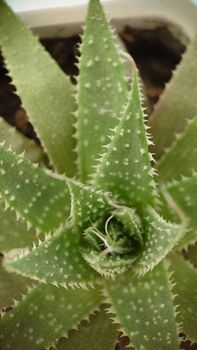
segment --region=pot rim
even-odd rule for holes
[[[137,27],[149,28],[157,26],[159,21],[167,25],[171,31],[183,41],[187,38],[191,39],[197,32],[197,7],[194,3],[195,1],[197,5],[197,0],[181,0],[181,5],[179,0],[104,0],[102,2],[107,13],[118,30],[122,28],[125,24],[133,24]],[[42,37],[66,36],[67,37],[80,32],[85,18],[87,7],[87,0],[47,0],[43,1],[37,0],[32,1],[20,0],[6,0],[10,5],[19,15],[27,26],[31,28]]]

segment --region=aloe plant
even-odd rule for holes
[[[197,341],[197,326],[195,317],[197,306],[197,275],[193,255],[182,252],[194,244],[197,238],[196,208],[197,204],[197,149],[196,66],[194,62],[197,50],[197,38],[191,43],[174,77],[164,93],[148,125],[144,108],[140,77],[134,61],[131,65],[131,82],[125,77],[123,53],[98,0],[90,0],[80,51],[78,80],[76,88],[46,52],[37,40],[5,3],[0,0],[0,44],[5,63],[22,103],[42,145],[42,150],[6,124],[2,128],[0,151],[1,234],[0,239],[0,251],[5,254],[0,271],[0,301],[2,309],[2,318],[0,324],[0,350],[78,349],[113,350],[118,340],[119,332],[128,337],[132,346],[137,350],[172,350],[179,349],[181,331],[193,342]],[[43,164],[43,152],[49,157],[50,170]],[[150,126],[157,142],[155,147],[147,130]],[[150,146],[156,154],[156,164]],[[26,153],[20,154],[22,148]]]

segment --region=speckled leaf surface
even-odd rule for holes
[[[152,158],[148,151],[148,145],[150,142],[146,135],[146,128],[144,122],[144,114],[141,106],[139,82],[136,69],[133,69],[132,80],[133,80],[128,107],[122,116],[117,127],[115,128],[114,135],[111,142],[107,147],[107,150],[101,159],[100,164],[97,169],[94,181],[96,187],[104,189],[111,192],[119,198],[128,204],[140,206],[141,205],[153,203],[155,188],[153,178],[153,170],[150,163]]]
[[[19,350],[23,349],[34,350],[39,350],[52,344],[57,341],[59,337],[66,335],[69,330],[77,326],[81,320],[85,318],[96,309],[100,303],[101,299],[99,291],[91,289],[87,291],[76,289],[78,290],[69,289],[67,290],[63,287],[58,287],[48,284],[41,284],[30,292],[15,308],[4,316],[0,324],[0,346],[1,350]]]
[[[35,240],[35,232],[33,228],[29,229],[28,231],[27,226],[27,225],[24,221],[20,220],[16,221],[16,215],[14,211],[11,211],[8,207],[5,211],[5,206],[2,201],[1,199],[0,201],[0,252],[6,252],[10,250],[10,249],[26,247],[31,246],[33,241]]]
[[[88,10],[79,60],[79,73],[74,100],[72,84],[30,33],[4,2],[0,0],[0,47],[17,94],[21,96],[22,104],[49,159],[50,170],[32,163],[23,154],[17,155],[23,146],[20,135],[1,120],[2,132],[6,139],[0,146],[0,215],[2,203],[2,216],[0,222],[0,242],[5,253],[3,266],[9,271],[17,272],[17,276],[0,269],[0,295],[3,304],[11,305],[10,297],[14,296],[15,289],[20,302],[14,304],[14,309],[4,313],[0,325],[0,350],[51,350],[60,345],[69,349],[113,350],[117,336],[116,329],[129,337],[136,350],[179,350],[180,321],[185,317],[183,331],[194,339],[194,316],[190,309],[186,315],[188,302],[186,298],[187,284],[192,305],[196,308],[196,296],[192,286],[196,284],[196,276],[192,279],[194,268],[187,264],[182,269],[171,251],[178,251],[195,240],[197,236],[196,215],[197,201],[196,146],[196,114],[192,113],[196,92],[194,84],[196,67],[189,61],[195,59],[196,42],[191,44],[175,76],[160,101],[152,119],[153,135],[158,129],[158,141],[157,157],[164,153],[163,145],[172,147],[162,159],[158,168],[161,178],[157,186],[153,155],[148,151],[153,142],[148,134],[140,88],[140,79],[133,59],[128,59],[132,72],[130,93],[124,71],[123,57],[129,56],[121,51],[107,21],[99,0],[89,0]],[[106,311],[112,315],[105,317],[103,312],[94,317],[83,327],[85,321],[101,304],[105,302]],[[28,277],[36,283],[26,296],[19,296]],[[161,127],[157,127],[157,112],[161,107]],[[26,222],[30,234],[21,223],[21,218]],[[180,137],[175,137],[176,131],[184,131]],[[177,91],[171,91],[167,103],[166,98],[173,86]],[[171,269],[177,282],[174,287]],[[13,249],[19,245],[30,249]],[[180,300],[175,297],[177,287]],[[117,325],[111,326],[110,317]],[[170,257],[173,264],[167,267]],[[3,204],[9,209],[4,213]],[[178,304],[181,316],[177,316]],[[74,103],[77,109],[72,114]],[[191,108],[184,107],[191,102]],[[29,77],[28,67],[32,67]],[[19,221],[14,222],[14,214]],[[35,243],[31,245],[33,236]]]
[[[30,276],[43,282],[59,284],[66,286],[73,286],[86,287],[96,281],[100,276],[94,271],[90,267],[83,258],[80,251],[80,236],[68,227],[65,228],[60,230],[61,231],[51,238],[45,241],[24,256],[9,263],[8,268],[25,276]]]
[[[108,137],[110,133],[110,129],[116,126],[120,115],[127,100],[127,82],[124,76],[124,68],[110,28],[102,8],[98,0],[91,0],[89,3],[88,13],[83,38],[83,42],[81,48],[81,56],[79,64],[80,71],[78,83],[77,102],[78,102],[77,119],[77,125],[76,123],[78,144],[77,148],[79,169],[80,176],[83,182],[87,181],[89,175],[93,173],[94,169],[95,161],[103,150],[102,146],[109,142]]]
[[[188,122],[188,124],[183,132],[178,136],[176,141],[175,141],[170,149],[166,151],[166,152],[161,158],[157,165],[157,170],[159,175],[158,180],[164,182],[169,181],[173,179],[181,180],[181,176],[188,176],[188,177],[192,175],[193,171],[197,171],[197,148],[196,144],[197,136],[197,116],[195,118]]]
[[[88,322],[84,321],[79,327],[78,331],[74,330],[68,333],[68,339],[60,339],[58,343],[57,350],[114,350],[118,335],[117,329],[117,325],[113,324],[108,314],[102,310],[94,314],[96,315],[91,315]]]
[[[83,255],[84,259],[88,262],[91,267],[101,275],[107,278],[113,278],[118,274],[124,273],[124,272],[128,270],[128,268],[132,266],[132,262],[136,259],[134,258],[125,257],[123,258],[115,254],[109,255],[104,254],[103,252],[99,254],[97,251],[93,250],[87,250],[89,251],[83,253]]]
[[[169,147],[175,139],[175,135],[183,130],[187,124],[187,119],[195,117],[197,114],[197,106],[196,102],[197,90],[196,78],[197,72],[196,58],[197,46],[197,35],[190,43],[186,52],[183,56],[182,60],[175,72],[169,84],[162,95],[151,117],[151,131],[154,140],[155,146],[154,150],[158,158],[162,155],[166,147]]]
[[[148,273],[142,278],[135,277],[129,272],[120,276],[119,275],[115,281],[105,281],[107,300],[111,301],[113,311],[119,321],[122,325],[124,331],[129,337],[132,345],[138,350],[144,349],[149,350],[179,350],[179,344],[175,320],[175,313],[172,301],[171,287],[166,269],[160,263],[153,271]]]
[[[196,172],[193,176],[186,178],[182,178],[182,180],[178,182],[174,182],[166,186],[166,189],[177,205],[183,212],[189,220],[188,225],[188,229],[186,234],[183,238],[182,245],[187,245],[197,240],[197,222],[196,218],[197,198],[197,175]]]
[[[101,191],[96,191],[92,188],[88,186],[83,185],[78,182],[70,180],[68,183],[71,195],[71,219],[73,224],[77,227],[84,229],[100,218],[105,213],[111,209],[110,205],[107,202],[107,198],[106,194]]]
[[[24,277],[17,275],[14,273],[10,273],[5,270],[1,265],[0,267],[0,309],[7,308],[14,306],[14,299],[20,300],[18,299],[20,299],[22,295],[20,294],[28,292],[27,291],[27,286],[31,284],[30,280]]]
[[[161,262],[165,257],[179,241],[183,236],[185,229],[184,225],[179,225],[172,223],[166,221],[166,220],[156,213],[154,209],[150,208],[147,211],[147,215],[145,219],[146,233],[143,246],[142,251],[136,261],[136,265],[135,270],[139,275],[143,275],[154,268],[157,264]]]
[[[5,142],[5,146],[7,147],[11,146],[13,150],[14,151],[19,154],[20,154],[25,151],[24,155],[26,158],[33,162],[42,162],[43,158],[43,153],[41,147],[34,142],[34,140],[31,140],[26,137],[22,134],[15,128],[7,123],[3,118],[0,118],[0,142]]]
[[[171,269],[173,272],[172,277],[175,283],[173,291],[176,295],[175,301],[178,306],[178,311],[177,316],[178,320],[181,324],[181,327],[187,338],[194,342],[197,342],[197,324],[196,320],[197,302],[197,270],[188,262],[184,260],[178,255],[174,255],[171,259],[172,262]]]
[[[7,69],[12,77],[16,89],[16,93],[21,97],[22,104],[37,134],[41,141],[44,148],[56,170],[69,176],[73,175],[75,171],[74,159],[75,157],[73,150],[74,140],[72,136],[73,132],[73,115],[74,107],[73,88],[70,81],[44,49],[39,42],[23,24],[19,18],[11,11],[4,1],[0,1],[0,21],[1,25],[0,38],[0,45]],[[31,75],[27,73],[31,66]]]
[[[16,155],[11,151],[6,149],[0,144],[0,191],[3,198],[10,207],[15,209],[18,215],[26,219],[29,223],[31,225],[45,232],[56,229],[69,215],[70,211],[70,196],[68,188],[65,181],[51,176],[42,169],[27,161],[24,157]]]
[[[120,220],[125,228],[131,237],[135,237],[136,241],[142,243],[143,239],[143,233],[144,229],[143,229],[141,221],[135,210],[132,208],[121,206],[123,207],[121,207],[114,211],[114,216],[116,216],[118,220]]]

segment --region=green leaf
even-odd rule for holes
[[[110,129],[115,127],[118,122],[118,118],[127,100],[127,82],[124,76],[124,68],[112,32],[106,19],[102,8],[98,0],[90,0],[81,49],[81,56],[79,64],[79,71],[80,69],[77,97],[78,105],[76,130],[78,131],[76,135],[78,143],[77,149],[78,157],[78,163],[80,176],[83,182],[87,181],[89,175],[93,173],[95,162],[102,150],[102,146],[108,143],[108,137],[110,134]]]
[[[32,123],[39,138],[55,169],[62,173],[66,173],[69,177],[75,173],[75,167],[74,163],[75,155],[73,149],[75,143],[73,137],[73,120],[74,118],[72,114],[74,109],[73,87],[70,81],[44,49],[39,42],[23,24],[19,18],[11,11],[4,1],[0,1],[0,21],[1,25],[0,38],[0,46],[5,59],[5,63],[13,79],[13,83],[16,87],[16,93],[20,96],[23,106],[26,111],[31,123]],[[26,74],[30,71],[31,74]]]
[[[188,262],[183,259],[178,255],[174,255],[171,259],[172,262],[171,269],[173,272],[172,276],[175,283],[173,290],[176,295],[176,299],[175,300],[178,306],[178,311],[177,316],[178,320],[181,324],[182,329],[185,334],[187,338],[194,342],[197,342],[197,325],[196,321],[197,299],[197,270]]]
[[[23,135],[15,128],[10,125],[2,118],[0,118],[0,143],[5,141],[5,146],[7,147],[11,146],[13,150],[14,151],[19,154],[23,152],[25,152],[24,156],[28,159],[33,162],[41,162],[43,159],[43,153],[41,147],[37,145],[34,141],[29,139]]]
[[[185,258],[190,261],[193,265],[194,266],[197,268],[197,244],[193,244],[195,245],[188,246],[186,251],[183,252]]]
[[[179,349],[178,342],[178,338],[175,320],[175,312],[173,307],[171,289],[168,274],[162,264],[159,264],[153,271],[146,274],[143,278],[139,278],[131,274],[130,271],[125,274],[118,276],[115,281],[109,280],[105,282],[107,299],[113,305],[111,310],[115,314],[117,319],[123,327],[123,330],[130,339],[132,344],[136,350],[146,349],[147,350],[172,350]]]
[[[158,159],[161,156],[167,147],[171,145],[175,139],[176,133],[182,132],[187,124],[187,118],[192,118],[197,115],[197,106],[196,102],[197,90],[196,78],[197,72],[196,58],[197,46],[197,35],[191,42],[171,80],[161,97],[150,119],[152,128],[151,133],[153,136],[155,146],[154,150]]]
[[[118,333],[116,329],[116,325],[114,325],[110,319],[110,317],[103,309],[101,312],[97,312],[95,315],[91,315],[89,322],[84,322],[80,325],[78,331],[74,330],[69,333],[69,338],[67,339],[63,338],[59,340],[57,350],[114,350],[116,342],[118,337]]]
[[[197,242],[197,230],[195,230],[195,231],[189,228],[186,232],[186,233],[180,241],[178,245],[179,250],[182,249],[187,249],[188,245]]]
[[[0,324],[0,348],[3,350],[5,349],[16,350],[26,349],[31,350],[39,350],[53,344],[62,336],[66,335],[69,330],[77,326],[81,320],[85,318],[97,308],[101,301],[99,290],[74,290],[70,287],[67,291],[64,287],[58,287],[48,284],[41,284],[30,292],[16,307],[14,310],[7,313],[2,320]]]
[[[70,216],[73,224],[83,229],[84,229],[91,225],[92,222],[94,222],[104,215],[104,213],[108,212],[111,208],[107,201],[107,195],[101,191],[96,191],[90,187],[84,185],[72,180],[71,179],[68,183],[71,195],[71,212]]]
[[[196,143],[197,129],[197,117],[193,118],[195,119],[189,121],[187,126],[182,134],[178,135],[177,139],[169,150],[167,150],[161,158],[157,166],[159,177],[159,181],[165,182],[174,179],[180,180],[181,176],[191,176],[193,171],[197,171],[197,147]]]
[[[173,205],[175,210],[175,214],[180,212],[181,214],[186,216],[189,220],[188,225],[188,229],[186,234],[180,242],[182,246],[188,245],[188,244],[197,241],[197,222],[196,218],[197,198],[197,172],[193,176],[186,178],[182,178],[181,181],[175,181],[165,186],[164,190],[167,194],[169,196],[175,201]]]
[[[1,217],[0,224],[0,252],[6,252],[10,250],[10,249],[27,247],[31,246],[32,242],[34,241],[36,236],[35,232],[32,228],[28,230],[27,225],[24,221],[20,220],[16,220],[16,214],[8,208],[5,211],[5,206],[2,201],[1,199],[0,201],[0,219]]]
[[[180,241],[178,245],[177,246],[177,250],[180,251],[182,249],[187,249],[189,245],[194,243],[197,242],[197,231],[195,231],[190,228],[189,227],[186,231],[185,235],[183,237]]]
[[[151,166],[152,155],[148,153],[148,145],[150,142],[146,135],[146,128],[144,124],[144,117],[140,99],[140,92],[137,71],[138,70],[134,69],[130,100],[126,111],[120,120],[119,125],[115,128],[114,135],[111,142],[107,147],[107,151],[103,156],[94,179],[95,187],[102,188],[115,194],[117,197],[125,202],[134,206],[149,204],[154,202],[155,191],[155,187],[153,179],[153,170]]]
[[[1,265],[0,267],[0,308],[5,308],[12,307],[14,304],[14,300],[19,299],[20,299],[21,295],[27,291],[27,287],[29,283],[30,285],[30,280],[24,277],[17,275],[14,273],[10,273],[5,270]]]
[[[121,274],[128,270],[128,268],[132,266],[132,264],[135,259],[135,257],[132,258],[120,256],[116,254],[106,255],[103,250],[103,252],[99,253],[95,250],[86,250],[88,251],[84,251],[83,256],[84,258],[89,264],[93,269],[103,276],[107,278],[114,278],[116,275]]]
[[[135,263],[135,270],[138,274],[143,275],[154,268],[157,264],[161,262],[163,259],[172,249],[179,241],[182,238],[185,231],[185,225],[176,225],[178,224],[168,222],[158,214],[156,213],[154,209],[150,208],[147,211],[147,215],[145,219],[145,229],[146,235],[144,245],[140,254],[138,258]]]
[[[133,208],[123,207],[122,208],[118,208],[118,209],[114,211],[114,216],[123,224],[124,230],[126,230],[127,231],[129,236],[132,237],[134,237],[136,241],[139,241],[142,245],[143,237],[143,229],[141,221],[139,217]]]
[[[133,209],[125,207],[120,207],[109,214],[111,215],[103,219],[105,220],[99,220],[92,226],[85,230],[84,235],[89,244],[86,250],[84,250],[83,255],[86,261],[97,271],[102,275],[108,277],[113,277],[117,274],[123,273],[130,267],[136,259],[142,245],[143,239],[142,235],[143,233],[140,220],[136,213]]]
[[[7,267],[13,271],[28,277],[45,282],[56,284],[60,284],[64,286],[74,286],[85,287],[94,283],[99,276],[90,268],[83,258],[80,252],[80,236],[73,232],[69,226],[60,230],[56,235],[49,239],[47,239],[37,247],[35,246],[33,250],[20,258],[8,263]]]
[[[31,163],[21,156],[16,155],[11,151],[6,149],[0,144],[0,191],[3,198],[10,207],[15,209],[18,215],[26,219],[29,224],[40,230],[45,232],[52,231],[59,226],[69,216],[70,210],[70,196],[66,181],[51,175],[42,169]]]

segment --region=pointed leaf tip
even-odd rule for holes
[[[75,172],[75,154],[73,150],[75,143],[73,136],[73,112],[75,108],[75,104],[73,96],[73,87],[69,79],[45,50],[42,46],[39,41],[13,12],[4,1],[0,1],[0,21],[1,25],[0,36],[0,45],[6,66],[12,78],[16,88],[16,92],[22,100],[22,104],[48,156],[55,169],[61,173],[65,173],[69,176],[73,176]],[[31,66],[31,75],[27,73]]]
[[[94,179],[95,187],[102,188],[115,194],[119,199],[123,200],[130,205],[139,206],[154,203],[154,198],[156,194],[155,185],[153,178],[154,171],[151,167],[151,156],[148,150],[148,139],[146,134],[146,130],[143,111],[141,104],[139,81],[137,69],[133,66],[132,84],[128,106],[121,118],[119,124],[114,131],[114,135],[108,147],[106,152],[101,159]]]
[[[71,195],[71,219],[73,224],[80,229],[84,229],[91,225],[93,221],[94,222],[103,216],[107,212],[111,209],[111,208],[106,199],[106,194],[101,191],[96,191],[90,187],[77,182],[72,180],[71,179],[68,183]]]
[[[121,58],[117,48],[116,41],[106,18],[100,2],[96,0],[91,0],[89,4],[84,33],[81,48],[81,56],[79,62],[79,73],[77,97],[78,102],[77,119],[76,127],[77,131],[77,148],[79,171],[82,181],[86,182],[94,171],[93,167],[96,163],[96,160],[103,149],[102,147],[108,142],[108,136],[110,136],[110,130],[117,125],[119,116],[127,100],[127,83]]]
[[[48,283],[54,283],[65,286],[75,286],[87,287],[99,277],[88,265],[83,258],[80,251],[80,238],[75,231],[68,227],[62,229],[55,235],[49,239],[47,239],[26,255],[14,261],[8,262],[8,267],[12,270],[20,274]]]
[[[134,270],[137,274],[142,275],[146,274],[147,272],[151,270],[163,260],[168,253],[170,253],[173,247],[176,246],[183,236],[186,228],[185,224],[180,225],[168,222],[163,218],[152,208],[148,208],[147,215],[145,219],[145,233],[144,244],[135,265]]]

